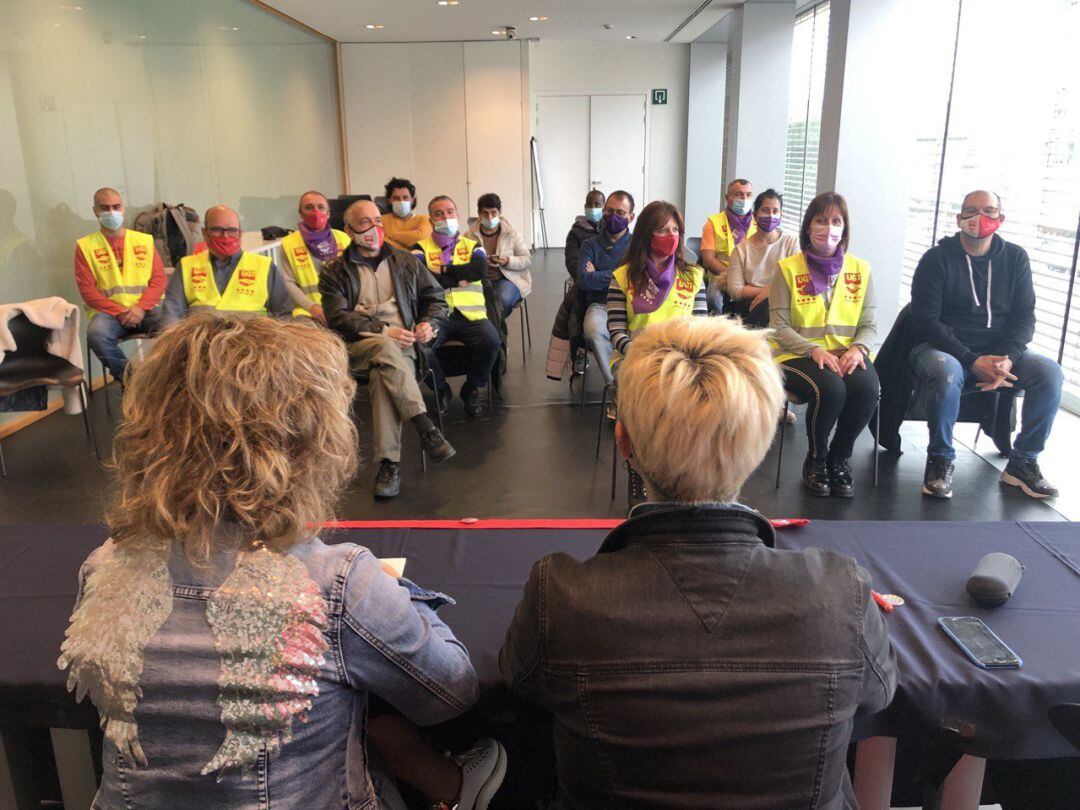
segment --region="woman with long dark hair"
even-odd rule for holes
[[[867,425],[876,406],[881,386],[870,359],[870,348],[877,335],[875,297],[869,263],[847,252],[851,224],[845,199],[835,192],[824,192],[813,199],[805,213],[799,235],[801,252],[780,261],[769,291],[771,339],[776,360],[783,367],[786,389],[808,404],[806,419],[809,449],[803,468],[803,486],[810,495],[850,498],[855,493],[849,461],[856,438]]]
[[[704,270],[699,266],[686,263],[684,256],[684,220],[678,209],[667,201],[654,201],[645,207],[637,219],[626,256],[626,262],[614,270],[607,298],[608,328],[615,353],[611,369],[616,373],[635,336],[650,325],[673,319],[708,315]],[[628,466],[629,498],[631,506],[645,499],[644,481],[632,468]]]

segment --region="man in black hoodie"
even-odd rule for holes
[[[916,343],[910,355],[911,367],[925,389],[929,434],[928,454],[922,493],[937,498],[951,498],[954,451],[951,438],[962,394],[1017,386],[1025,391],[1021,427],[1001,480],[1035,498],[1054,497],[1059,493],[1041,474],[1037,461],[1051,431],[1059,405],[1063,376],[1060,366],[1052,360],[1026,351],[1035,329],[1035,295],[1027,252],[994,233],[1004,220],[998,195],[980,190],[967,194],[956,220],[961,231],[926,252],[916,268],[912,284],[911,317]]]
[[[566,238],[564,256],[567,271],[572,279],[577,280],[579,260],[582,245],[586,240],[599,234],[603,208],[605,203],[605,195],[597,189],[591,189],[585,199],[585,214],[577,216]]]

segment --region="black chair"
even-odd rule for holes
[[[389,214],[392,210],[392,205],[390,202],[388,197],[384,196],[377,196],[373,199],[382,214]]]
[[[78,389],[86,433],[91,442],[96,458],[100,462],[101,458],[88,411],[88,385],[83,369],[47,351],[46,344],[50,336],[50,330],[33,324],[25,315],[21,314],[12,318],[8,323],[9,330],[16,344],[16,349],[5,354],[0,366],[0,398],[31,388],[41,386],[54,386]],[[6,478],[6,466],[0,445],[0,473]]]
[[[528,347],[531,351],[531,325],[529,317],[527,298],[521,298],[514,306],[513,311],[518,311],[521,330],[521,335],[522,355],[523,363],[527,363],[526,338],[526,334],[528,337]]]

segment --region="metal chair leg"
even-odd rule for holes
[[[522,358],[523,364],[527,363],[526,340],[526,329],[524,311],[525,303],[525,299],[522,299],[518,307],[521,338]]]
[[[586,392],[588,375],[589,357],[589,351],[587,347],[581,350],[584,352],[584,360],[581,377],[580,405],[580,409],[584,411],[586,400]]]
[[[599,416],[595,457],[600,458],[600,448],[604,423],[606,416],[606,408],[608,395],[610,386],[606,385],[603,390]]]
[[[90,386],[85,379],[79,385],[80,400],[84,421],[84,426],[86,430],[88,438],[90,438],[96,458],[100,465],[102,460],[100,454],[95,432],[93,428],[92,420],[89,413],[89,403],[86,391]]]
[[[617,462],[618,448],[614,433],[614,428],[613,426],[612,449],[611,482],[611,488],[610,499],[614,501],[616,494],[617,472]]]
[[[528,344],[530,351],[532,346],[531,335],[531,325],[528,306],[527,302],[527,298],[523,298],[522,303],[524,312],[526,332],[528,337]]]
[[[777,467],[775,488],[779,490],[780,484],[784,444],[786,432],[787,418],[789,411],[789,403],[785,398],[785,405],[780,430],[781,434],[779,447]]]
[[[85,366],[87,379],[92,382],[92,364],[93,356],[90,349],[89,336],[87,333],[85,347],[86,355],[85,353],[86,359]],[[92,383],[89,388],[90,393],[90,397],[92,400],[93,394]]]
[[[2,441],[0,441],[0,477],[6,478],[6,466],[3,453],[2,446]]]
[[[881,396],[879,392],[878,405],[875,412],[876,417],[873,465],[873,485],[877,489],[879,480],[879,463],[880,447],[879,438],[881,434],[881,416],[880,412]]]

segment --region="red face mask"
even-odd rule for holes
[[[328,222],[328,213],[320,210],[313,210],[303,215],[302,220],[303,224],[311,231],[322,231],[326,226]]]
[[[668,257],[674,254],[678,246],[679,238],[679,234],[664,234],[662,235],[653,235],[650,244],[650,249],[653,254],[664,257]]]
[[[979,213],[965,219],[961,219],[960,224],[963,231],[969,236],[976,239],[982,239],[991,235],[997,230],[1001,223],[1000,218],[996,219],[992,219],[980,213]]]
[[[228,257],[233,255],[240,251],[241,247],[241,238],[237,236],[222,236],[218,237],[208,237],[207,242],[209,249],[214,255],[222,257]]]

